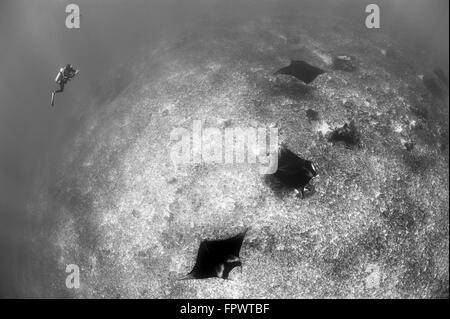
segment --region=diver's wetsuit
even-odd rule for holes
[[[66,66],[66,67],[60,69],[60,70],[56,78],[55,77],[55,82],[59,84],[59,89],[52,92],[52,99],[51,104],[53,107],[54,103],[54,96],[56,93],[60,93],[64,91],[64,87],[67,82],[76,75],[78,71],[75,69],[71,67]]]
[[[61,80],[61,81],[57,83],[61,86],[60,87],[58,90],[53,91],[53,93],[59,93],[64,91],[64,87],[66,83],[66,81],[65,80]]]

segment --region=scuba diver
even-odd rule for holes
[[[55,82],[59,84],[60,88],[57,90],[52,92],[51,103],[52,107],[54,104],[54,99],[55,93],[59,93],[64,91],[64,87],[66,83],[75,77],[79,72],[79,70],[74,69],[72,65],[71,64],[67,64],[67,65],[61,68],[58,73],[55,79]]]

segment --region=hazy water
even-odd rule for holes
[[[365,16],[363,3],[357,0],[289,1],[250,0],[230,1],[216,0],[161,0],[157,1],[139,0],[83,0],[75,1],[51,0],[0,0],[0,252],[0,296],[22,296],[24,288],[16,287],[27,265],[27,229],[44,227],[34,220],[32,225],[27,213],[34,214],[27,201],[33,189],[36,178],[46,174],[51,178],[51,169],[59,159],[59,152],[78,129],[85,109],[92,106],[92,100],[97,98],[94,88],[109,71],[121,65],[130,66],[139,55],[142,47],[154,47],[163,39],[176,37],[188,28],[195,32],[210,24],[232,25],[234,21],[252,19],[264,16],[280,16],[293,17],[310,14],[322,16],[337,15],[360,22],[362,29]],[[382,31],[389,33],[400,41],[430,53],[434,60],[448,72],[448,0],[393,0],[389,1],[371,1],[380,4],[382,11]],[[70,62],[82,70],[81,76],[70,84],[64,94],[57,96],[56,109],[49,106],[50,91],[54,89],[53,79],[60,65]],[[80,5],[82,17],[80,30],[67,30],[64,26],[66,4],[74,2]]]

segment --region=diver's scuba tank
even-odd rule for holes
[[[65,69],[61,68],[56,77],[55,80],[56,83],[60,83],[62,80],[62,78],[64,70]]]

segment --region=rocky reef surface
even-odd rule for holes
[[[47,296],[129,298],[426,298],[448,296],[449,232],[448,97],[437,96],[424,85],[423,78],[435,66],[423,56],[397,44],[381,32],[374,33],[343,21],[303,17],[295,20],[260,19],[223,27],[215,25],[162,42],[158,48],[146,51],[145,58],[130,69],[118,71],[86,116],[85,124],[66,149],[51,181],[43,179],[36,186],[36,194],[31,204],[34,221],[48,226],[33,234],[34,266],[45,269],[46,276],[28,290],[31,295],[44,291]],[[172,129],[181,127],[191,130],[195,120],[202,121],[204,127],[277,127],[280,141],[298,155],[313,162],[320,176],[314,181],[315,192],[303,199],[268,182],[255,166],[243,164],[188,164],[175,169],[170,157]],[[234,269],[229,280],[216,279],[177,281],[192,269],[200,240],[208,238],[223,238],[240,232],[251,226],[242,248],[243,269]],[[303,60],[327,71],[308,86],[288,76],[273,76],[274,72],[292,59]],[[81,287],[72,291],[65,288],[66,264],[78,264],[81,270]],[[347,62],[336,69],[336,58]]]

